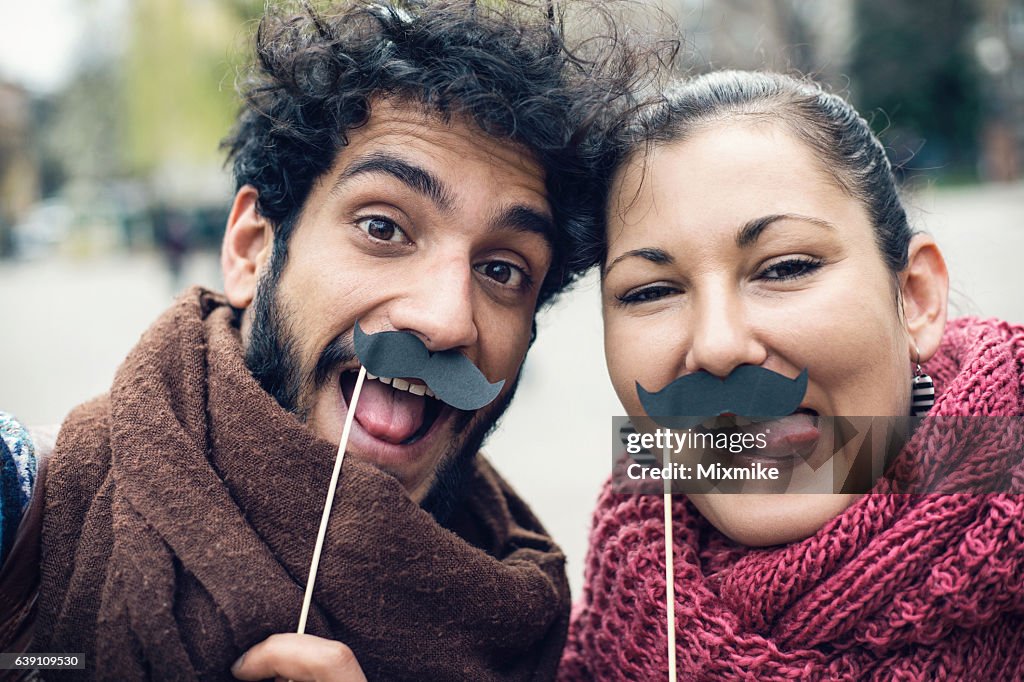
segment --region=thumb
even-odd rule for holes
[[[277,677],[300,682],[367,682],[352,650],[343,643],[306,634],[287,633],[273,635],[246,651],[232,667],[231,673],[238,679],[254,681]]]

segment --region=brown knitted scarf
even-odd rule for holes
[[[88,671],[65,676],[86,679],[230,680],[229,666],[242,652],[273,633],[294,631],[336,447],[316,437],[260,388],[245,367],[231,309],[217,296],[195,289],[187,293],[147,331],[118,372],[110,393],[77,408],[64,423],[49,469],[43,526],[40,607],[33,651],[85,653]],[[563,556],[526,507],[485,462],[479,460],[464,500],[447,530],[409,499],[397,480],[367,464],[346,460],[322,557],[307,632],[349,644],[370,680],[508,680],[553,678],[567,629],[569,598]]]

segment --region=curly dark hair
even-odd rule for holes
[[[576,257],[578,240],[591,233],[604,203],[594,187],[582,142],[612,106],[630,95],[643,58],[614,35],[614,20],[606,21],[606,38],[589,37],[571,50],[562,27],[566,2],[559,3],[510,0],[501,3],[400,1],[370,2],[354,0],[328,15],[303,4],[300,12],[271,11],[261,20],[256,37],[256,62],[239,87],[244,104],[235,129],[224,142],[238,188],[250,184],[258,190],[258,211],[273,223],[275,235],[270,277],[279,276],[287,255],[287,242],[315,180],[330,169],[349,132],[367,123],[374,98],[397,97],[418,103],[448,120],[452,115],[467,117],[488,135],[507,139],[533,153],[544,171],[555,222],[552,268],[540,288],[538,306],[550,300],[586,268]],[[601,12],[601,2],[588,2],[588,17]]]

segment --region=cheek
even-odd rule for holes
[[[636,386],[638,382],[648,391],[659,390],[679,375],[679,367],[683,360],[683,354],[674,341],[680,338],[675,316],[668,314],[633,318],[616,311],[605,310],[604,319],[604,337],[606,362],[613,387],[620,401],[629,415],[638,416],[644,414],[638,398]]]
[[[808,367],[812,387],[821,392],[831,413],[853,416],[899,414],[897,407],[900,397],[898,379],[903,367],[901,325],[896,311],[894,295],[887,280],[867,287],[848,282],[836,283],[842,285],[813,292],[798,306],[782,306],[771,315],[770,332],[777,348],[796,369]]]
[[[367,283],[374,280],[370,273],[360,273],[357,268],[337,265],[339,260],[321,252],[311,253],[294,251],[290,254],[278,288],[279,299],[286,302],[288,330],[302,359],[303,367],[308,371],[323,350],[335,337],[351,328],[362,312],[372,306],[374,291]]]
[[[503,390],[507,390],[514,381],[529,348],[532,331],[533,317],[524,310],[513,314],[502,311],[497,314],[483,314],[478,319],[479,348],[477,357],[471,359],[491,382],[505,380],[506,384]],[[481,306],[477,306],[478,311],[486,310]]]
[[[635,382],[643,377],[636,373],[644,369],[636,362],[637,349],[633,347],[634,335],[629,334],[629,325],[625,323],[612,312],[604,311],[604,346],[607,369],[614,389],[620,401],[628,414],[639,414],[635,386]]]
[[[833,330],[834,349],[820,369],[821,375],[833,389],[830,399],[834,402],[836,414],[881,416],[903,413],[898,407],[905,387],[899,380],[904,375],[905,360],[901,351],[899,328],[895,313],[883,314],[879,311],[851,308],[851,313],[863,313],[856,318],[861,322]]]

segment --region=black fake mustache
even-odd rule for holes
[[[369,373],[388,378],[414,378],[423,381],[439,400],[457,409],[464,410],[476,410],[492,402],[499,394],[504,384],[504,380],[491,384],[478,368],[464,355],[454,350],[431,353],[417,336],[409,332],[394,331],[366,334],[356,321],[354,332],[354,344],[357,357]]]
[[[788,416],[798,408],[806,393],[808,382],[808,372],[806,368],[794,379],[755,365],[740,365],[722,380],[703,370],[679,377],[657,392],[648,392],[637,381],[636,386],[640,402],[648,416],[665,428],[686,429],[723,414],[731,414],[759,421]]]

